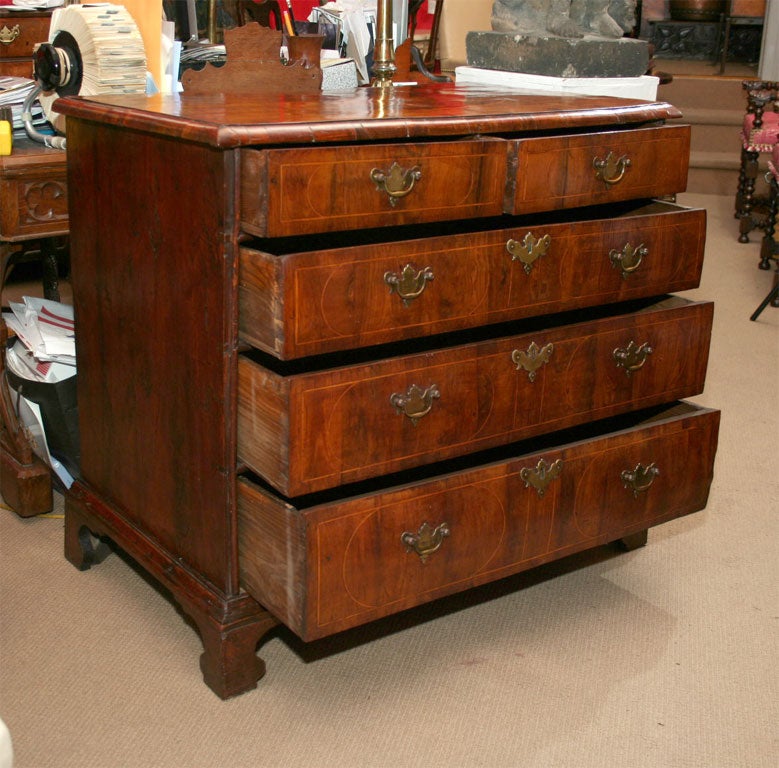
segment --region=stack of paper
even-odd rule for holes
[[[24,426],[35,453],[50,466],[66,488],[73,483],[72,469],[77,463],[77,445],[74,441],[70,424],[75,419],[75,391],[74,387],[76,370],[73,310],[71,306],[36,298],[24,297],[21,303],[8,303],[12,311],[3,313],[3,318],[17,337],[16,341],[8,346],[5,356],[8,382],[16,393],[13,399],[19,421]],[[57,410],[57,419],[50,420],[52,403]],[[73,406],[67,408],[63,401],[72,401]],[[47,435],[48,426],[52,428],[52,434]]]
[[[70,370],[70,376],[76,373],[74,320],[73,307],[62,303],[38,298],[25,296],[21,303],[9,302],[10,312],[3,313],[3,318],[8,326],[17,336],[36,363],[58,363]],[[39,380],[45,381],[46,371]]]
[[[24,134],[24,126],[22,119],[23,104],[36,85],[34,79],[6,76],[0,76],[0,106],[11,106],[13,114],[13,131],[18,134]],[[47,125],[47,121],[40,104],[36,99],[30,109],[33,124],[39,131]]]
[[[586,78],[554,77],[465,66],[457,66],[455,70],[456,84],[461,85],[478,85],[506,87],[534,93],[567,93],[597,96],[601,95],[652,101],[656,99],[659,80],[656,76]]]

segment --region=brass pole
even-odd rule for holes
[[[208,5],[208,16],[207,23],[208,27],[207,32],[209,41],[212,45],[218,43],[217,37],[218,33],[217,24],[217,0],[209,0]]]
[[[393,85],[392,78],[396,70],[392,30],[393,13],[392,8],[392,0],[378,0],[372,72],[374,76],[372,86],[381,88]]]

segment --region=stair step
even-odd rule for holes
[[[692,150],[690,154],[690,160],[689,164],[691,168],[706,168],[738,171],[740,166],[740,156],[727,152],[703,151]]]
[[[719,109],[696,107],[679,107],[683,112],[683,117],[684,121],[694,125],[717,125],[733,127],[740,129],[744,116],[744,111],[736,111],[732,109]]]

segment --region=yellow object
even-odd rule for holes
[[[0,121],[0,156],[10,155],[12,152],[13,141],[12,140],[12,129],[11,124],[7,121]]]

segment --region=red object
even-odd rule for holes
[[[293,11],[295,19],[299,21],[306,21],[313,7],[319,7],[320,3],[315,0],[292,0]],[[422,5],[417,13],[417,24],[416,29],[417,33],[430,30],[432,23],[433,17],[432,13],[428,13],[428,2],[426,1]]]

